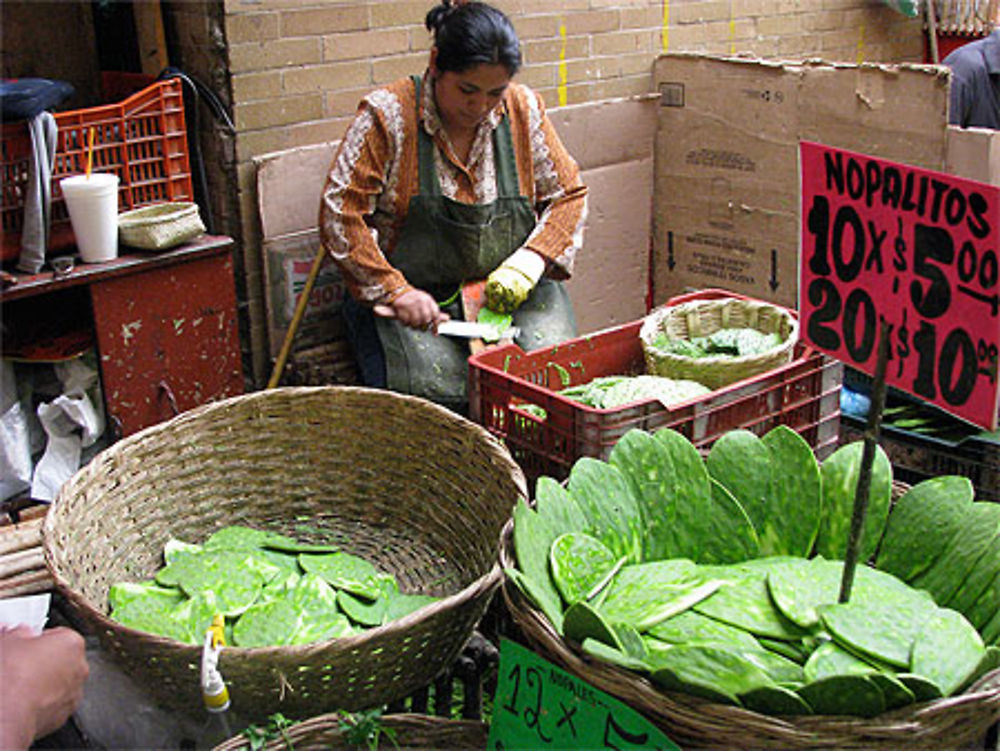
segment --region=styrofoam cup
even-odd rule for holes
[[[118,176],[110,173],[92,173],[89,177],[85,175],[76,175],[60,180],[60,187],[66,203],[80,256],[83,262],[92,263],[114,260],[118,254]]]

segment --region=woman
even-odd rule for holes
[[[561,143],[536,93],[512,81],[522,62],[517,37],[507,16],[487,4],[446,2],[427,13],[426,24],[435,37],[425,75],[399,80],[365,97],[334,158],[322,197],[320,221],[322,243],[340,268],[350,293],[343,310],[364,383],[422,396],[462,412],[467,404],[467,341],[436,335],[437,323],[461,315],[460,285],[485,278],[490,306],[510,313],[521,332],[516,341],[526,350],[549,346],[576,335],[572,308],[560,280],[568,278],[582,240],[587,195],[576,165]]]

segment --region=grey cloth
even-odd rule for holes
[[[948,55],[943,62],[952,71],[950,88],[949,123],[963,127],[977,127],[1000,129],[1000,30],[995,30],[989,36],[961,46]]]
[[[49,240],[52,171],[57,142],[58,130],[54,115],[44,110],[28,122],[32,146],[32,156],[25,192],[21,247],[17,269],[22,272],[34,274],[39,272],[44,264]]]

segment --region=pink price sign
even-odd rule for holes
[[[936,405],[965,420],[993,431],[997,429],[1000,388],[998,384],[998,348],[1000,344],[1000,259],[998,253],[1000,190],[994,186],[804,141],[800,145],[802,216],[799,304],[802,335],[809,343],[867,374],[874,374],[881,320],[888,324],[891,338],[886,383]]]

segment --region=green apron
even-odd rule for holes
[[[421,78],[414,77],[418,114],[417,135],[418,141],[419,193],[411,198],[406,218],[392,256],[393,265],[403,273],[411,284],[442,300],[452,296],[464,281],[483,279],[523,244],[537,223],[531,201],[518,193],[518,176],[509,123],[506,114],[492,135],[499,197],[490,204],[464,204],[442,195],[435,167],[433,141],[420,124]],[[464,339],[442,336],[405,326],[395,319],[376,317],[376,327],[385,357],[387,385],[391,390],[420,396],[462,412],[467,406],[469,344]],[[576,335],[575,321],[569,297],[562,284],[544,277],[514,315],[514,324],[521,329],[516,341],[525,351],[554,345]],[[462,319],[461,296],[443,309],[454,319]]]

